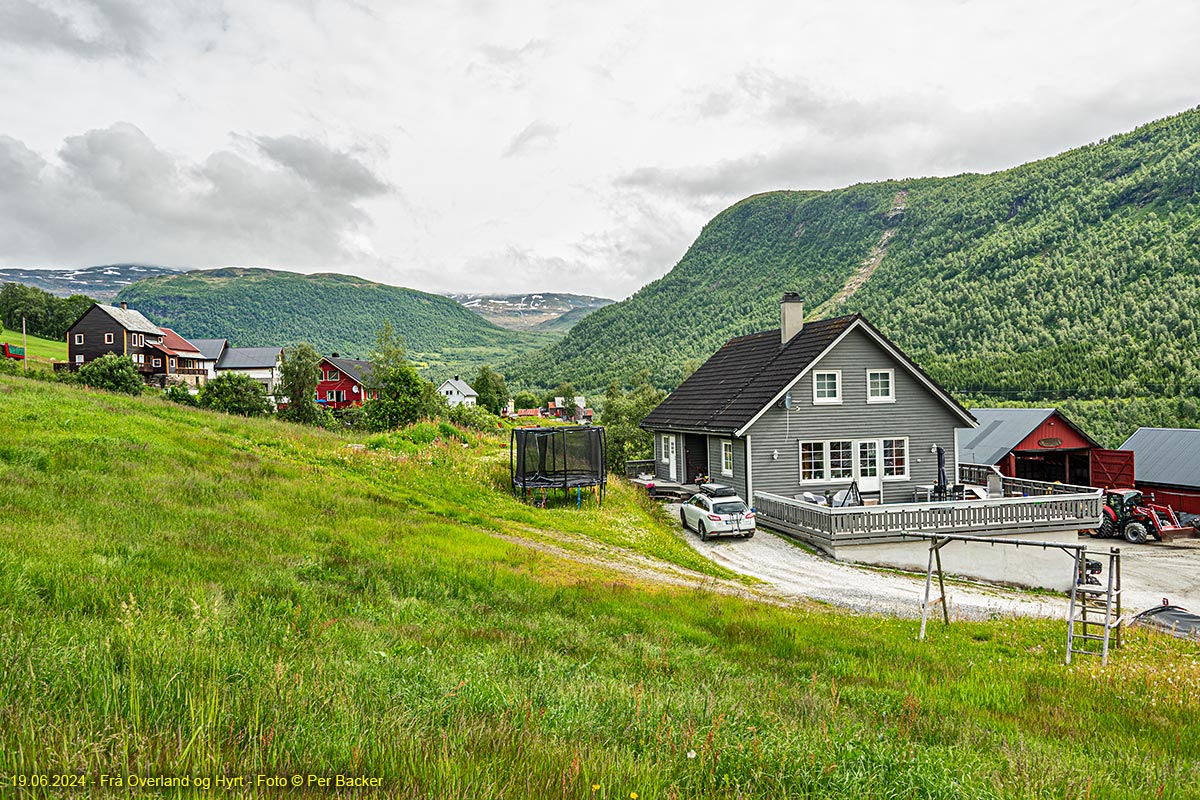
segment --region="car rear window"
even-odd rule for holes
[[[744,502],[740,501],[728,502],[717,503],[713,506],[716,514],[729,514],[742,513],[746,511],[746,506]]]

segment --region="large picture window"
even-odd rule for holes
[[[842,402],[840,390],[841,384],[841,371],[826,371],[824,372],[815,372],[813,377],[814,397],[813,404],[834,404]]]
[[[833,441],[828,443],[829,449],[829,480],[835,480],[849,479],[853,477],[853,443],[849,441]]]
[[[824,480],[825,472],[825,442],[800,442],[801,481],[817,481]]]
[[[799,441],[800,459],[800,482],[842,482],[859,479],[905,479],[909,477],[907,451],[909,441],[905,438],[890,439],[810,441]]]

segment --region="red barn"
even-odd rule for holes
[[[1004,476],[1082,486],[1128,487],[1133,485],[1133,456],[1126,452],[1106,450],[1056,409],[1008,408],[988,409],[974,408],[970,411],[980,423],[976,429],[959,431],[958,462],[996,466]]]
[[[341,358],[338,354],[323,358],[320,365],[321,378],[317,386],[317,402],[334,411],[357,405],[361,405],[365,399],[373,399],[377,397],[377,392],[366,387],[365,381],[371,366],[369,361]]]

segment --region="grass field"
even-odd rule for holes
[[[54,359],[66,361],[67,357],[67,346],[65,341],[56,341],[28,335],[28,355],[44,359]],[[0,342],[6,342],[18,347],[22,346],[22,335],[19,330],[15,331],[5,328],[0,328]]]
[[[0,411],[9,431],[0,447],[0,779],[26,785],[56,773],[84,777],[93,791],[102,774],[246,780],[245,796],[296,796],[304,791],[255,789],[256,776],[355,775],[381,781],[370,793],[405,798],[783,798],[1200,797],[1200,669],[1194,644],[1133,632],[1106,670],[1093,662],[1062,666],[1063,624],[1029,620],[959,623],[917,643],[914,622],[768,604],[706,591],[655,586],[607,567],[510,541],[569,542],[572,553],[625,547],[720,578],[729,576],[691,551],[657,510],[627,488],[615,487],[604,507],[530,509],[503,493],[508,456],[500,438],[431,425],[359,441],[344,435],[222,415],[17,378],[0,377]],[[19,796],[62,797],[69,791],[30,788]]]

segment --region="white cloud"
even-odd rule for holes
[[[0,180],[0,266],[71,266],[118,259],[202,266],[239,262],[305,270],[339,270],[435,290],[595,288],[622,297],[670,268],[714,213],[750,193],[774,189],[834,188],[859,181],[995,169],[1046,156],[1197,104],[1199,6],[1151,0],[983,3],[936,0],[916,5],[854,0],[836,4],[576,3],[385,3],[368,0],[272,0],[235,4],[181,0],[0,0]]]

